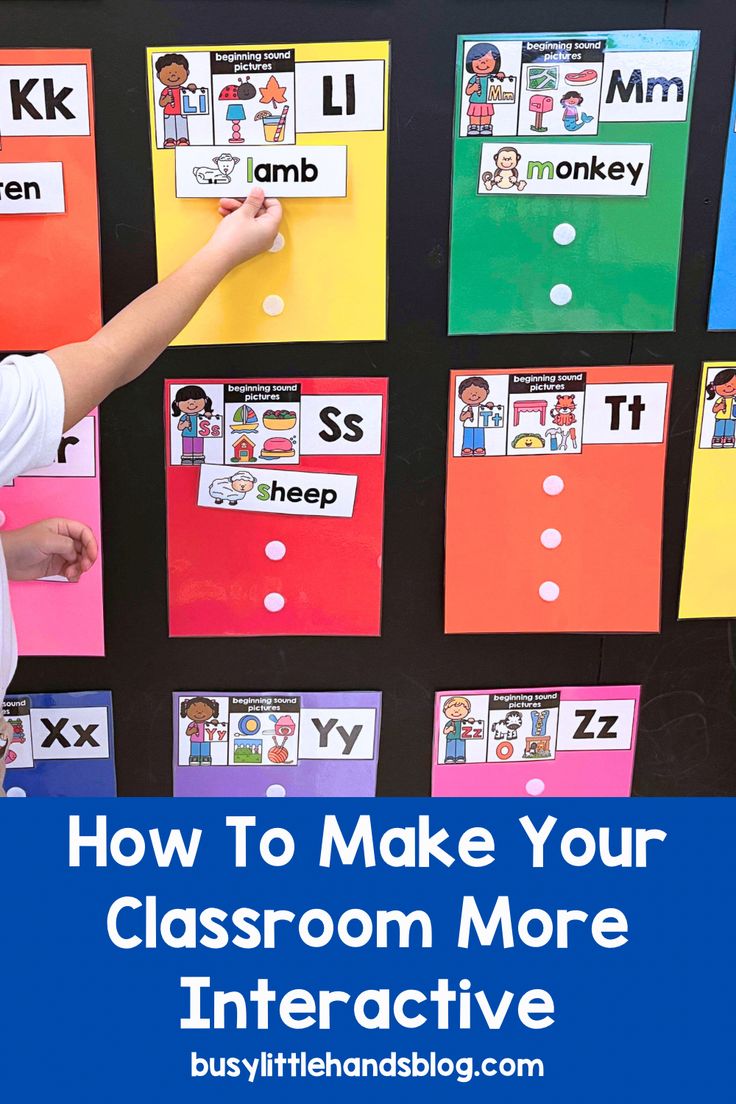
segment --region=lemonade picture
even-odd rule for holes
[[[289,109],[288,105],[285,105],[280,115],[273,114],[266,110],[258,112],[254,117],[254,121],[261,121],[263,125],[264,140],[268,143],[279,143],[284,141],[285,135],[285,122]]]

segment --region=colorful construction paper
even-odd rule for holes
[[[559,332],[674,329],[686,162],[699,35],[697,31],[638,31],[460,35],[457,49],[449,303],[449,333]]]
[[[266,379],[167,380],[165,386],[167,518],[170,634],[174,636],[319,635],[378,635],[380,631],[382,546],[387,380],[366,378]]]
[[[48,467],[29,472],[0,489],[0,505],[7,528],[17,528],[51,517],[69,517],[89,525],[100,542],[101,534],[98,423],[98,411],[94,411],[62,436],[55,462]],[[104,629],[102,559],[100,555],[95,565],[74,585],[61,578],[9,584],[20,655],[105,655]]]
[[[432,796],[459,797],[621,797],[630,795],[639,711],[640,686],[562,687],[518,689],[443,691],[436,694],[432,778]]]
[[[620,632],[657,632],[660,626],[661,551],[664,473],[672,366],[621,366],[451,372],[447,452],[445,629],[447,633]]]
[[[215,291],[174,343],[190,345],[260,342],[384,340],[386,336],[387,137],[389,61],[388,41],[267,45],[156,47],[148,50],[151,138],[159,276],[165,276],[207,240],[219,220],[215,196],[244,196],[255,183],[261,185],[268,195],[285,197],[283,223],[274,250],[235,270]]]
[[[729,506],[728,493],[733,464],[736,458],[736,362],[709,362],[703,365],[694,441],[679,613],[679,618],[728,618],[736,616],[736,598],[732,593],[736,523]]]
[[[708,326],[714,330],[736,330],[736,304],[734,294],[736,283],[736,87],[732,103],[724,167],[720,211]]]
[[[101,325],[100,263],[91,51],[83,49],[1,49],[0,54],[0,220],[4,264],[13,277],[4,281],[0,312],[0,341],[5,351],[40,351],[87,338]]]
[[[375,795],[381,712],[381,694],[377,692],[196,692],[180,692],[173,695],[174,796],[319,797],[367,797]]]
[[[9,694],[3,703],[3,717],[13,731],[5,758],[7,769],[4,786],[9,797],[111,797],[116,796],[116,784],[113,737],[112,697],[108,691],[86,691],[73,693]]]

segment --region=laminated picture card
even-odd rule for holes
[[[375,797],[381,714],[381,693],[368,691],[278,692],[180,692],[173,695],[174,796],[321,797]]]
[[[4,351],[41,351],[87,338],[101,326],[100,256],[91,51],[83,49],[0,49],[0,225],[4,262],[12,265],[12,279],[4,279],[0,314],[0,345]]]
[[[166,474],[169,599],[169,627],[171,636],[332,635],[376,635],[380,634],[387,382],[384,378],[327,378],[167,380],[163,405],[168,446]]]
[[[449,334],[650,330],[674,330],[687,150],[699,36],[697,31],[633,31],[461,35],[457,45],[449,294]]]
[[[388,41],[256,45],[156,47],[147,52],[157,251],[160,277],[164,277],[207,240],[218,220],[216,197],[246,195],[254,183],[286,201],[280,235],[271,251],[228,275],[173,344],[200,345],[254,342],[385,340],[386,334],[387,138],[389,70]]]
[[[5,752],[6,775],[4,784],[8,797],[115,797],[116,789],[111,693],[106,690],[61,693],[7,694],[3,704],[3,718],[9,727],[8,746]]]
[[[663,493],[672,366],[624,366],[616,367],[552,368],[451,372],[448,423],[445,564],[445,629],[447,633],[658,632],[660,627]]]
[[[432,796],[457,797],[629,797],[634,763],[640,696],[640,686],[598,686],[516,689],[443,691],[436,694],[432,778]]]

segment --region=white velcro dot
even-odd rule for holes
[[[564,246],[572,243],[576,237],[576,229],[572,224],[566,223],[561,223],[555,227],[553,234],[553,238],[556,243]]]
[[[539,796],[545,791],[545,783],[539,778],[529,779],[525,787],[527,793],[531,796]]]
[[[571,301],[573,296],[572,289],[566,284],[561,283],[553,286],[550,291],[549,295],[551,302],[555,305],[562,306],[566,305]]]
[[[541,533],[540,538],[541,544],[548,549],[555,549],[560,545],[562,538],[560,531],[554,528],[547,528]]]
[[[543,480],[543,489],[546,494],[552,496],[559,495],[564,489],[564,482],[562,478],[556,475],[550,475]]]
[[[270,784],[266,790],[266,797],[276,798],[285,797],[286,795],[286,790],[284,786],[280,784]]]
[[[278,612],[284,608],[285,604],[285,598],[279,592],[271,592],[264,597],[264,607],[270,612]]]
[[[272,253],[276,253],[280,251],[284,248],[285,244],[285,240],[282,234],[278,233],[276,236],[272,245],[267,252]]]
[[[276,540],[267,542],[265,549],[265,553],[268,558],[273,561],[277,561],[283,559],[286,553],[286,546],[283,542]]]
[[[267,315],[272,317],[279,315],[283,312],[285,304],[283,299],[277,295],[269,295],[264,298],[262,305],[262,309]]]
[[[560,593],[560,589],[558,584],[552,581],[544,581],[539,588],[539,595],[545,602],[552,602],[557,600]]]

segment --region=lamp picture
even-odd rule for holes
[[[232,124],[232,134],[229,140],[229,144],[243,144],[245,140],[241,137],[241,124],[245,121],[246,117],[245,109],[242,103],[230,103],[227,108],[226,117],[227,121]]]

